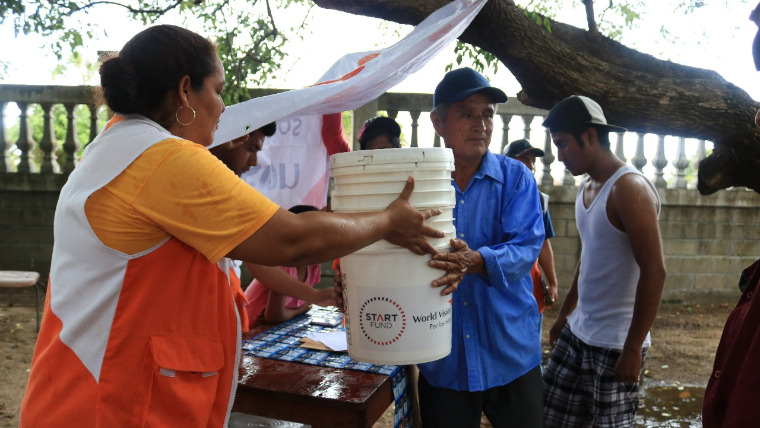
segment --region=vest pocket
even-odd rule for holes
[[[224,352],[221,342],[216,338],[200,336],[188,336],[169,333],[156,333],[151,336],[151,352],[153,359],[153,378],[149,394],[150,398],[146,418],[145,426],[170,426],[197,427],[206,426],[217,396],[217,388],[219,381],[219,375],[224,365]]]

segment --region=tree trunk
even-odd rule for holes
[[[490,0],[459,39],[493,53],[512,73],[523,87],[518,97],[523,104],[548,109],[569,95],[578,94],[589,96],[601,104],[610,123],[626,127],[633,132],[665,134],[709,140],[715,143],[714,153],[700,164],[698,189],[703,195],[734,186],[745,186],[760,193],[760,145],[755,141],[756,129],[754,118],[759,106],[745,91],[728,82],[715,72],[660,60],[624,46],[612,40],[563,23],[551,21],[551,32],[533,22],[510,0]],[[448,0],[312,0],[319,6],[415,26],[432,12],[446,4]]]

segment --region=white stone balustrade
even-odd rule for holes
[[[4,162],[0,162],[0,172],[55,174],[66,174],[73,170],[82,147],[94,138],[106,119],[105,107],[94,102],[93,87],[14,85],[0,85],[0,111],[3,119],[0,123],[0,141]],[[616,155],[643,171],[660,188],[691,188],[695,186],[698,163],[712,147],[711,142],[660,135],[630,133],[611,135]],[[491,150],[498,153],[513,139],[527,138],[547,153],[537,163],[537,180],[541,186],[574,185],[577,181],[557,160],[550,137],[541,124],[546,111],[523,105],[512,96],[508,102],[499,106],[495,126]],[[427,116],[432,106],[432,95],[411,93],[387,93],[353,112],[355,136],[365,120],[382,112],[398,120],[402,127],[403,139],[410,147],[441,146],[440,138],[435,134]],[[84,117],[89,129],[87,141],[79,141],[77,126],[83,122]],[[31,108],[35,107],[42,112],[42,124],[35,120],[38,129],[32,129]],[[65,121],[55,121],[54,108],[65,108]],[[252,96],[262,96],[279,90],[251,90]],[[65,127],[63,141],[55,137],[63,133],[55,127]],[[36,141],[32,135],[41,133],[41,137]]]

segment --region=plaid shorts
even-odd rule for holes
[[[614,369],[621,351],[587,345],[575,336],[566,323],[561,332],[556,345],[549,357],[543,378],[545,427],[603,427],[615,428],[636,426],[634,421],[639,402],[639,383],[623,383],[615,380]],[[646,347],[642,352],[642,369],[647,351]]]

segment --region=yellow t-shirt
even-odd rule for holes
[[[238,177],[204,147],[186,140],[170,138],[155,144],[143,153],[119,175],[107,185],[92,194],[84,206],[89,223],[100,240],[109,247],[127,254],[135,254],[157,245],[169,236],[173,236],[202,253],[212,262],[216,262],[250,236],[270,219],[279,207]]]

